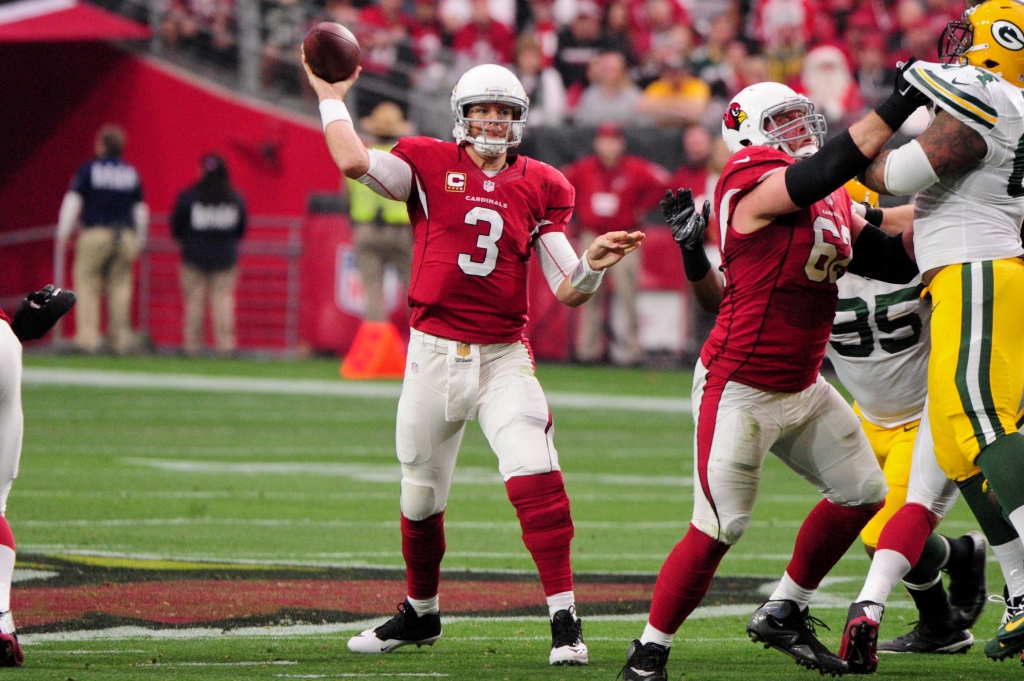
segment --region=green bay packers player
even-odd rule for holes
[[[1024,205],[1024,6],[1008,0],[990,0],[965,11],[962,21],[949,24],[940,43],[944,64],[917,62],[905,72],[908,83],[931,100],[936,116],[919,137],[898,149],[881,152],[859,177],[871,190],[894,195],[918,194],[914,222],[914,254],[932,299],[932,349],[928,372],[929,416],[939,466],[969,494],[968,471],[977,466],[1019,535],[1024,529],[1024,440],[1015,423],[1024,381],[1024,316],[1018,307],[1024,298],[1024,265],[1020,231]],[[1024,614],[1003,625],[985,648],[987,656],[1000,660],[1024,649]]]

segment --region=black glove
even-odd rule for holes
[[[917,61],[915,57],[911,57],[905,62],[897,62],[897,70],[894,85],[894,94],[898,95],[914,106],[914,108],[931,104],[931,99],[909,82],[906,77],[907,72],[913,64]]]
[[[52,285],[48,285],[41,290],[30,294],[21,303],[12,320],[11,327],[17,337],[22,341],[35,340],[41,338],[54,326],[57,321],[73,307],[77,299],[76,295],[72,291],[56,288]]]
[[[691,189],[680,189],[674,197],[672,190],[666,190],[665,198],[660,201],[660,206],[664,217],[671,229],[675,240],[684,251],[691,251],[703,246],[703,239],[710,215],[710,202],[705,200],[701,214],[696,213]]]

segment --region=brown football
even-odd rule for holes
[[[330,83],[342,81],[350,77],[360,63],[361,51],[358,42],[350,30],[337,23],[329,22],[320,22],[310,29],[303,41],[303,49],[307,61],[314,74]]]

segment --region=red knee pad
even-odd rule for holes
[[[440,575],[440,566],[446,547],[443,523],[444,511],[416,522],[401,515],[402,551],[406,566],[408,596],[417,599],[430,599],[438,594]]]
[[[563,479],[559,470],[550,473],[514,477],[505,482],[509,498],[516,510],[523,532],[523,541],[537,565],[546,596],[572,590],[573,586],[570,562],[570,544],[574,534],[569,500],[565,492]]]
[[[920,559],[925,543],[938,524],[939,518],[932,512],[922,505],[915,503],[907,503],[887,522],[881,533],[876,550],[886,549],[895,551],[903,555],[914,568]]]

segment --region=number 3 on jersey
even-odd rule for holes
[[[818,216],[814,221],[815,242],[805,266],[805,271],[810,281],[821,282],[827,279],[829,283],[835,283],[850,262],[850,256],[841,260],[837,260],[838,254],[837,246],[841,244],[850,247],[851,239],[849,229],[845,226],[839,227],[831,220],[823,216]]]
[[[495,270],[499,251],[497,244],[503,233],[504,221],[501,215],[493,209],[478,206],[471,209],[465,216],[465,223],[469,225],[476,225],[480,222],[485,222],[489,224],[490,228],[488,233],[477,236],[477,247],[486,251],[483,260],[479,262],[473,260],[473,255],[468,253],[460,253],[458,257],[458,263],[463,272],[472,276],[486,277]]]

